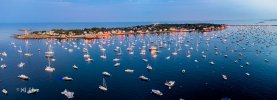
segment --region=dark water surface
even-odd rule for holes
[[[8,37],[14,33],[19,33],[18,29],[25,27],[30,27],[34,30],[48,30],[53,28],[62,28],[66,29],[83,28],[91,26],[100,27],[129,26],[134,25],[149,24],[147,23],[122,23],[118,24],[55,24],[43,25],[39,24],[25,25],[8,25],[1,24],[0,37],[0,53],[5,52],[9,55],[5,57],[0,56],[3,60],[0,65],[4,64],[8,65],[6,69],[0,69],[0,89],[6,88],[10,94],[6,95],[0,94],[0,100],[31,100],[35,99],[44,100],[59,100],[68,99],[60,93],[65,89],[75,92],[74,99],[83,100],[149,100],[178,100],[183,97],[186,100],[221,100],[221,98],[226,97],[236,100],[273,100],[277,99],[277,57],[277,27],[228,27],[223,31],[204,33],[193,32],[189,33],[153,34],[122,36],[115,36],[108,39],[88,40],[19,40]],[[55,53],[54,58],[57,60],[50,63],[56,69],[52,74],[44,70],[48,62],[44,54],[46,52],[48,44],[51,44]],[[108,91],[104,92],[97,87],[102,83],[103,76],[102,73],[104,71],[111,73],[113,77],[105,78],[107,83]],[[149,50],[150,46],[156,45],[160,46],[160,42],[167,46],[158,49],[157,57],[153,58]],[[31,95],[26,94],[17,90],[32,87],[40,89],[38,94]],[[88,64],[83,57],[82,48],[88,48],[90,56],[95,60]],[[100,59],[102,52],[99,47],[101,44],[106,50],[107,60]],[[152,89],[159,89],[164,95],[159,97],[150,93]],[[170,80],[176,81],[175,86],[170,89],[163,84]],[[31,78],[27,81],[22,81],[16,77],[21,74],[25,74]],[[114,50],[118,45],[122,50],[123,56],[117,56]],[[114,67],[113,58],[120,58],[120,67]],[[140,54],[140,50],[145,43],[147,54],[144,56]],[[137,77],[144,75],[152,80],[147,82],[142,81]],[[126,48],[133,44],[134,55],[130,55]],[[75,80],[68,82],[60,79],[64,76],[69,76]],[[16,66],[21,62],[27,63],[22,69]],[[123,71],[128,68],[135,70],[132,74]],[[151,72],[146,69],[148,63],[154,68]],[[30,57],[23,56],[28,51],[34,55]],[[23,53],[21,54],[16,51],[22,46]],[[175,56],[171,53],[179,49],[178,54]],[[79,66],[78,71],[72,68],[73,65]],[[225,75],[229,78],[225,81],[221,75]],[[69,52],[64,48],[73,49],[73,52]],[[147,63],[141,60],[144,58],[149,59]],[[183,74],[180,72],[183,68],[187,71]],[[186,57],[189,51],[191,55],[191,58]],[[211,60],[215,62],[215,66],[210,64]],[[165,59],[167,56],[171,56],[169,60]],[[74,48],[75,45],[81,49]],[[200,61],[196,64],[194,60]],[[15,43],[16,47],[10,44]],[[206,58],[201,57],[206,54]],[[228,55],[227,59],[223,55]],[[233,62],[238,59],[238,63]],[[251,65],[246,65],[247,61]],[[250,76],[245,75],[250,72]],[[265,59],[270,61],[266,63]]]

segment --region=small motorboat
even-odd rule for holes
[[[246,65],[250,65],[250,63],[248,62],[246,62]]]
[[[129,54],[132,55],[134,54],[134,51],[129,51]]]
[[[181,70],[182,74],[183,74],[187,71],[184,69]]]
[[[185,57],[190,58],[192,56],[189,54]]]
[[[135,70],[127,69],[124,71],[128,73],[133,73],[134,71]]]
[[[88,54],[84,54],[84,58],[90,58],[90,55]]]
[[[116,67],[120,66],[120,63],[115,63],[114,66]]]
[[[66,76],[62,78],[62,80],[67,81],[73,81],[73,78]]]
[[[68,98],[70,99],[73,98],[74,98],[74,92],[67,91],[67,89],[66,89],[62,92],[60,93],[63,94]]]
[[[248,76],[250,76],[250,73],[244,73]]]
[[[5,89],[2,89],[2,93],[5,95],[9,94],[7,93],[9,92]]]
[[[169,87],[170,90],[172,86],[173,87],[175,85],[175,81],[166,81],[165,85]]]
[[[170,58],[170,56],[168,56],[164,59],[169,60]]]
[[[226,75],[222,75],[222,77],[225,81],[226,80],[228,79]]]
[[[3,69],[7,67],[7,65],[6,64],[2,64],[0,67]]]
[[[111,77],[111,74],[107,72],[102,72],[103,75],[107,77]]]
[[[23,54],[28,57],[32,56],[34,54],[28,53]]]
[[[79,68],[75,65],[71,66],[74,67],[72,68],[77,70]]]
[[[116,62],[120,61],[120,59],[116,58],[114,58],[113,61]]]
[[[108,58],[104,55],[101,55],[100,58],[104,59]]]
[[[208,63],[212,64],[210,65],[212,65],[216,64],[212,61]]]
[[[151,70],[152,70],[152,66],[151,66],[148,64],[146,68],[146,69]]]
[[[173,52],[172,55],[176,56],[178,53],[177,52]]]
[[[155,54],[151,56],[154,58],[157,58],[157,54]]]
[[[48,66],[46,66],[45,71],[50,72],[54,72],[55,70],[55,68]]]
[[[163,94],[160,90],[152,89],[152,91],[151,89],[152,93],[158,96],[162,96]]]
[[[86,58],[85,61],[90,62],[94,60],[90,58]]]
[[[141,59],[145,62],[148,62],[148,60],[146,59]]]
[[[4,53],[3,51],[2,56],[7,57],[7,53],[5,51]]]
[[[83,51],[81,52],[86,53],[88,52],[88,49],[87,48],[83,48]]]
[[[206,55],[202,55],[202,58],[206,58],[207,56]]]
[[[157,47],[156,46],[152,46],[148,49],[151,50],[157,50]]]
[[[68,49],[68,52],[72,53],[73,51],[73,49]]]
[[[18,68],[19,66],[20,68],[24,67],[25,63],[21,62],[18,64]]]
[[[142,75],[138,77],[140,78],[140,79],[144,81],[148,81],[151,80],[143,75]]]
[[[29,77],[23,74],[19,75],[18,78],[20,78],[22,80],[29,80]]]

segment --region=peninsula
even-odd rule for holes
[[[26,29],[24,34],[14,35],[18,39],[40,39],[55,38],[59,39],[74,38],[93,39],[106,38],[115,35],[120,35],[137,34],[156,33],[163,33],[182,32],[195,32],[193,31],[200,32],[208,32],[213,31],[222,30],[226,29],[224,24],[214,24],[203,23],[199,24],[157,24],[145,25],[135,26],[125,27],[105,28],[96,28],[98,27],[79,29],[67,30],[59,29],[55,29],[48,31],[34,31],[29,33]]]

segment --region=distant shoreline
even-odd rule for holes
[[[158,24],[143,25],[137,26],[124,27],[108,28],[95,28],[97,27],[80,29],[69,30],[57,29],[53,29],[49,31],[34,31],[29,33],[28,30],[24,30],[25,32],[26,33],[22,34],[15,35],[15,38],[20,39],[44,39],[51,38],[62,39],[73,38],[92,39],[107,38],[112,36],[115,35],[119,35],[138,34],[159,33],[183,32],[195,32],[193,31],[200,32],[209,32],[213,31],[224,30],[226,26],[225,24],[211,24],[207,23],[193,24],[160,24],[156,23]]]

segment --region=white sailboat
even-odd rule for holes
[[[107,91],[108,90],[107,87],[105,80],[105,78],[103,78],[103,82],[102,85],[99,85],[99,89],[103,91]]]
[[[19,66],[20,68],[24,67],[25,63],[21,62],[18,64],[18,68]]]
[[[122,55],[122,51],[120,47],[119,48],[119,52],[115,55],[120,56]]]
[[[50,72],[54,72],[55,70],[55,68],[51,67],[51,63],[49,57],[48,60],[48,66],[46,66],[45,71]]]
[[[176,56],[178,54],[176,49],[176,47],[174,52],[172,52],[172,55]]]
[[[62,92],[60,93],[63,94],[69,99],[74,98],[74,92],[67,91],[67,89],[66,89]]]
[[[48,58],[50,58],[54,57],[54,53],[52,49],[52,46],[50,45],[49,44],[47,52],[45,52],[45,56]]]
[[[20,45],[19,50],[17,50],[18,53],[22,53],[22,49]]]
[[[27,48],[26,52],[27,51],[24,55],[27,57],[29,57],[33,55],[33,53],[32,55],[29,51],[29,47],[28,49],[29,46],[28,41],[27,39],[25,43],[26,43],[26,50]]]
[[[104,59],[108,58],[107,57],[104,51],[103,50],[103,55],[100,56],[100,58]]]

